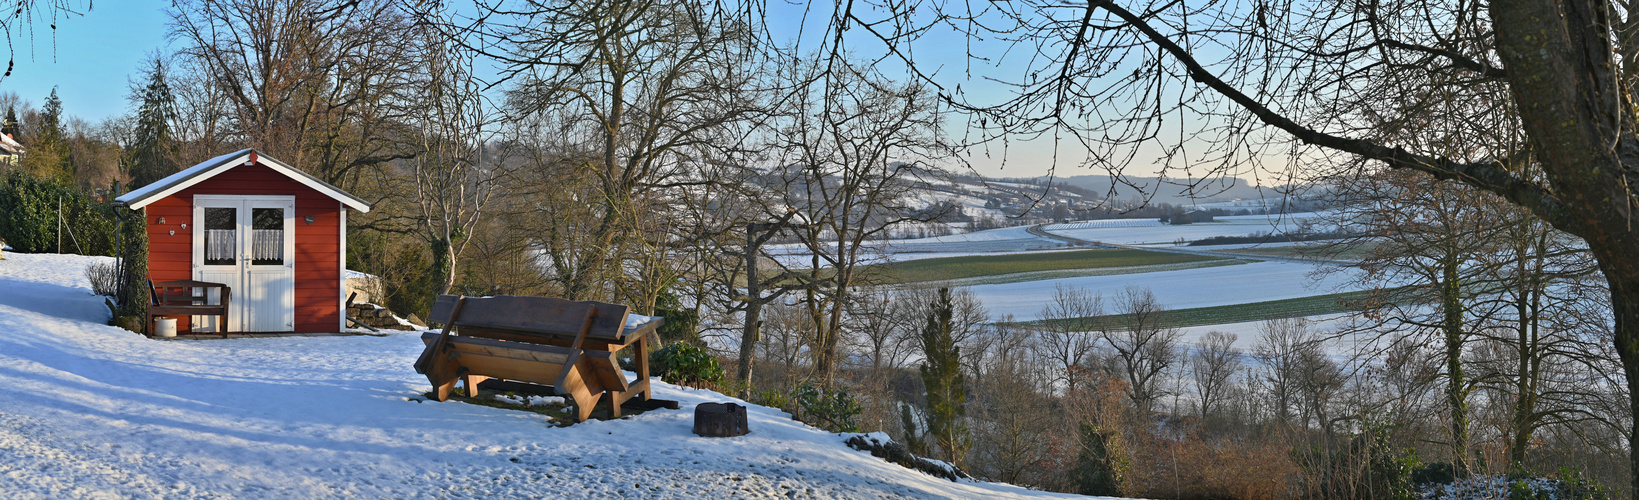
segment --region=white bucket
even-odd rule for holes
[[[156,320],[155,333],[155,337],[175,337],[177,334],[177,321],[175,318],[163,317]]]

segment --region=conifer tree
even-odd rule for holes
[[[940,288],[935,302],[930,309],[926,325],[921,332],[924,361],[919,368],[926,389],[927,411],[927,428],[947,460],[953,463],[959,462],[968,444],[968,431],[961,420],[965,414],[966,390],[964,376],[961,372],[959,349],[952,334],[952,318],[954,309],[949,288]]]
[[[38,177],[65,185],[72,185],[72,170],[68,158],[67,149],[61,124],[62,104],[54,88],[42,107],[37,122],[31,129],[31,136],[23,160],[24,169]]]
[[[926,442],[909,405],[900,406],[901,414],[901,422],[904,432],[904,440],[905,444],[911,453],[919,456],[923,456],[927,455],[927,449]]]
[[[1121,446],[1118,434],[1087,422],[1080,424],[1081,444],[1073,473],[1077,493],[1085,495],[1104,496],[1120,496],[1130,464]]]
[[[15,110],[15,106],[10,106],[7,110],[3,124],[0,124],[0,133],[14,138],[15,139],[19,131],[18,128],[19,123],[16,116]]]
[[[175,143],[173,139],[171,125],[175,115],[175,99],[169,87],[163,60],[155,56],[145,74],[147,83],[142,88],[133,88],[133,100],[138,103],[135,137],[129,151],[131,181],[129,186],[134,189],[150,184],[177,171],[175,160]]]

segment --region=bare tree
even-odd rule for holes
[[[1337,184],[1335,191],[1343,206],[1334,217],[1365,238],[1350,245],[1370,248],[1365,258],[1352,266],[1363,271],[1356,279],[1377,288],[1386,299],[1372,302],[1364,312],[1367,316],[1384,317],[1391,335],[1432,335],[1441,344],[1450,428],[1448,435],[1455,465],[1467,468],[1470,426],[1468,400],[1473,384],[1465,369],[1466,345],[1475,334],[1474,325],[1493,313],[1496,306],[1483,307],[1488,270],[1481,257],[1503,250],[1495,246],[1507,222],[1497,215],[1508,208],[1492,194],[1459,185],[1440,184],[1416,172],[1389,171],[1354,177]]]
[[[1268,404],[1274,420],[1287,425],[1297,425],[1293,414],[1302,396],[1301,387],[1303,356],[1308,347],[1318,342],[1318,337],[1309,331],[1308,322],[1301,318],[1267,320],[1259,325],[1260,340],[1254,349],[1253,355],[1259,362],[1262,374],[1258,378],[1269,400]]]
[[[1213,410],[1220,406],[1234,374],[1240,371],[1242,353],[1233,346],[1238,337],[1234,334],[1212,331],[1206,334],[1199,345],[1190,354],[1190,370],[1195,386],[1200,416],[1204,420],[1213,415]]]
[[[1129,286],[1117,300],[1118,327],[1101,332],[1102,337],[1114,352],[1114,362],[1126,380],[1128,397],[1139,410],[1146,412],[1153,411],[1155,402],[1166,394],[1167,390],[1163,385],[1164,375],[1181,360],[1178,342],[1183,333],[1177,328],[1169,325],[1168,311],[1159,304],[1151,291]]]
[[[1289,153],[1288,170],[1265,172],[1282,180],[1307,176],[1313,168],[1348,163],[1327,160],[1333,155],[1367,160],[1353,165],[1413,171],[1494,193],[1586,243],[1609,284],[1616,345],[1629,386],[1639,385],[1639,278],[1639,225],[1632,223],[1639,201],[1639,110],[1628,105],[1638,84],[1639,24],[1628,2],[1601,0],[1505,0],[1454,4],[1419,0],[1298,4],[1262,1],[1216,3],[1091,1],[1078,4],[1038,0],[911,12],[920,4],[888,4],[881,18],[864,8],[836,8],[831,28],[837,37],[855,27],[886,42],[891,55],[921,69],[918,74],[937,82],[934,62],[914,60],[912,44],[938,27],[951,27],[976,39],[999,40],[996,58],[980,50],[971,60],[1009,68],[1013,90],[1004,103],[974,103],[966,96],[953,95],[1005,133],[1059,131],[1090,147],[1089,163],[1118,175],[1139,151],[1165,151],[1158,164],[1178,178],[1213,180],[1270,164],[1267,154]],[[1414,128],[1433,118],[1459,125],[1418,134],[1380,134],[1385,124]],[[1455,151],[1440,147],[1475,131],[1495,140]],[[1639,484],[1639,453],[1630,453],[1630,476]],[[1639,422],[1627,432],[1633,449],[1639,449]],[[1480,103],[1467,108],[1444,105],[1460,102]]]
[[[938,216],[910,209],[902,198],[912,179],[937,169],[936,162],[947,154],[938,109],[922,86],[895,84],[851,66],[844,77],[821,81],[812,76],[820,68],[801,66],[791,69],[795,80],[814,83],[799,86],[791,101],[793,108],[777,131],[777,147],[783,154],[774,161],[786,205],[795,209],[806,224],[798,234],[810,257],[805,302],[819,335],[815,360],[821,385],[831,384],[838,363],[845,308],[851,302],[855,287],[865,281],[860,272],[871,243],[901,223]]]
[[[410,32],[410,17],[392,0],[186,0],[175,3],[172,13],[171,34],[187,44],[182,53],[195,61],[208,79],[204,82],[218,87],[233,115],[229,124],[238,142],[261,150],[336,185],[347,186],[363,171],[409,156],[396,141],[406,120],[399,105],[410,100],[410,76],[417,74],[416,44],[404,42],[403,35]]]
[[[1066,393],[1074,393],[1085,371],[1079,369],[1098,346],[1098,341],[1109,327],[1105,319],[1102,294],[1090,293],[1086,289],[1059,285],[1055,289],[1052,299],[1043,308],[1037,317],[1040,333],[1034,344],[1037,348],[1038,356],[1053,363],[1058,370],[1053,377],[1064,382]]]
[[[470,45],[506,67],[503,77],[517,82],[509,94],[511,106],[523,113],[549,116],[580,143],[574,162],[594,190],[580,202],[591,214],[590,223],[574,229],[579,235],[575,247],[550,249],[565,296],[578,300],[616,295],[617,280],[629,262],[641,273],[669,273],[660,254],[668,250],[663,220],[650,217],[670,206],[659,191],[695,184],[702,150],[725,145],[721,129],[763,111],[762,104],[743,95],[762,67],[749,49],[746,26],[726,21],[731,14],[708,4],[620,0],[609,2],[528,2],[486,9],[471,24],[449,23],[450,31],[478,30],[481,38],[501,41],[498,47]],[[640,311],[650,311],[656,290],[644,289],[631,298]],[[664,286],[652,276],[642,276],[638,285]]]

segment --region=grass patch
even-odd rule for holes
[[[559,404],[519,404],[501,400],[494,397],[494,393],[481,394],[482,397],[475,398],[467,396],[464,387],[456,387],[451,391],[450,400],[487,407],[535,413],[547,417],[551,424],[561,427],[574,424],[572,416],[566,409],[572,408],[567,402]],[[527,400],[528,396],[510,392],[502,394],[517,399]],[[422,393],[422,401],[435,401],[433,392]],[[594,410],[592,418],[597,419],[599,412]],[[607,417],[608,411],[603,411],[604,416]]]
[[[1047,271],[1112,268],[1164,265],[1220,260],[1229,260],[1219,257],[1155,252],[1129,249],[1097,249],[1091,250],[966,256],[915,260],[869,266],[869,271],[884,277],[886,283],[904,283],[957,280],[967,278]]]
[[[457,387],[452,390],[449,400],[494,408],[535,413],[546,417],[552,426],[566,427],[574,424],[572,407],[566,398],[556,397],[563,401],[529,404],[519,402],[529,402],[531,396],[538,396],[542,394],[530,394],[511,391],[493,391],[482,387],[478,398],[468,396],[464,387]],[[608,399],[600,399],[588,418],[595,420],[614,420],[609,410]],[[643,407],[634,400],[621,407],[621,420],[653,409]],[[421,398],[405,398],[415,402],[435,401],[433,392],[421,393]]]
[[[1163,322],[1170,327],[1190,327],[1236,323],[1343,313],[1360,309],[1357,304],[1381,297],[1382,291],[1364,290],[1252,303],[1171,310]],[[1098,319],[1117,325],[1124,323],[1124,315],[1105,315]],[[1017,323],[1026,326],[1042,326],[1046,322],[1038,321]],[[1391,296],[1399,294],[1389,292]]]

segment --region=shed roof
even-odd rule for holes
[[[241,165],[259,163],[323,194],[340,202],[346,206],[360,212],[367,212],[372,208],[369,203],[319,179],[270,157],[263,156],[253,149],[246,149],[210,159],[116,198],[117,202],[133,209],[138,209]]]

